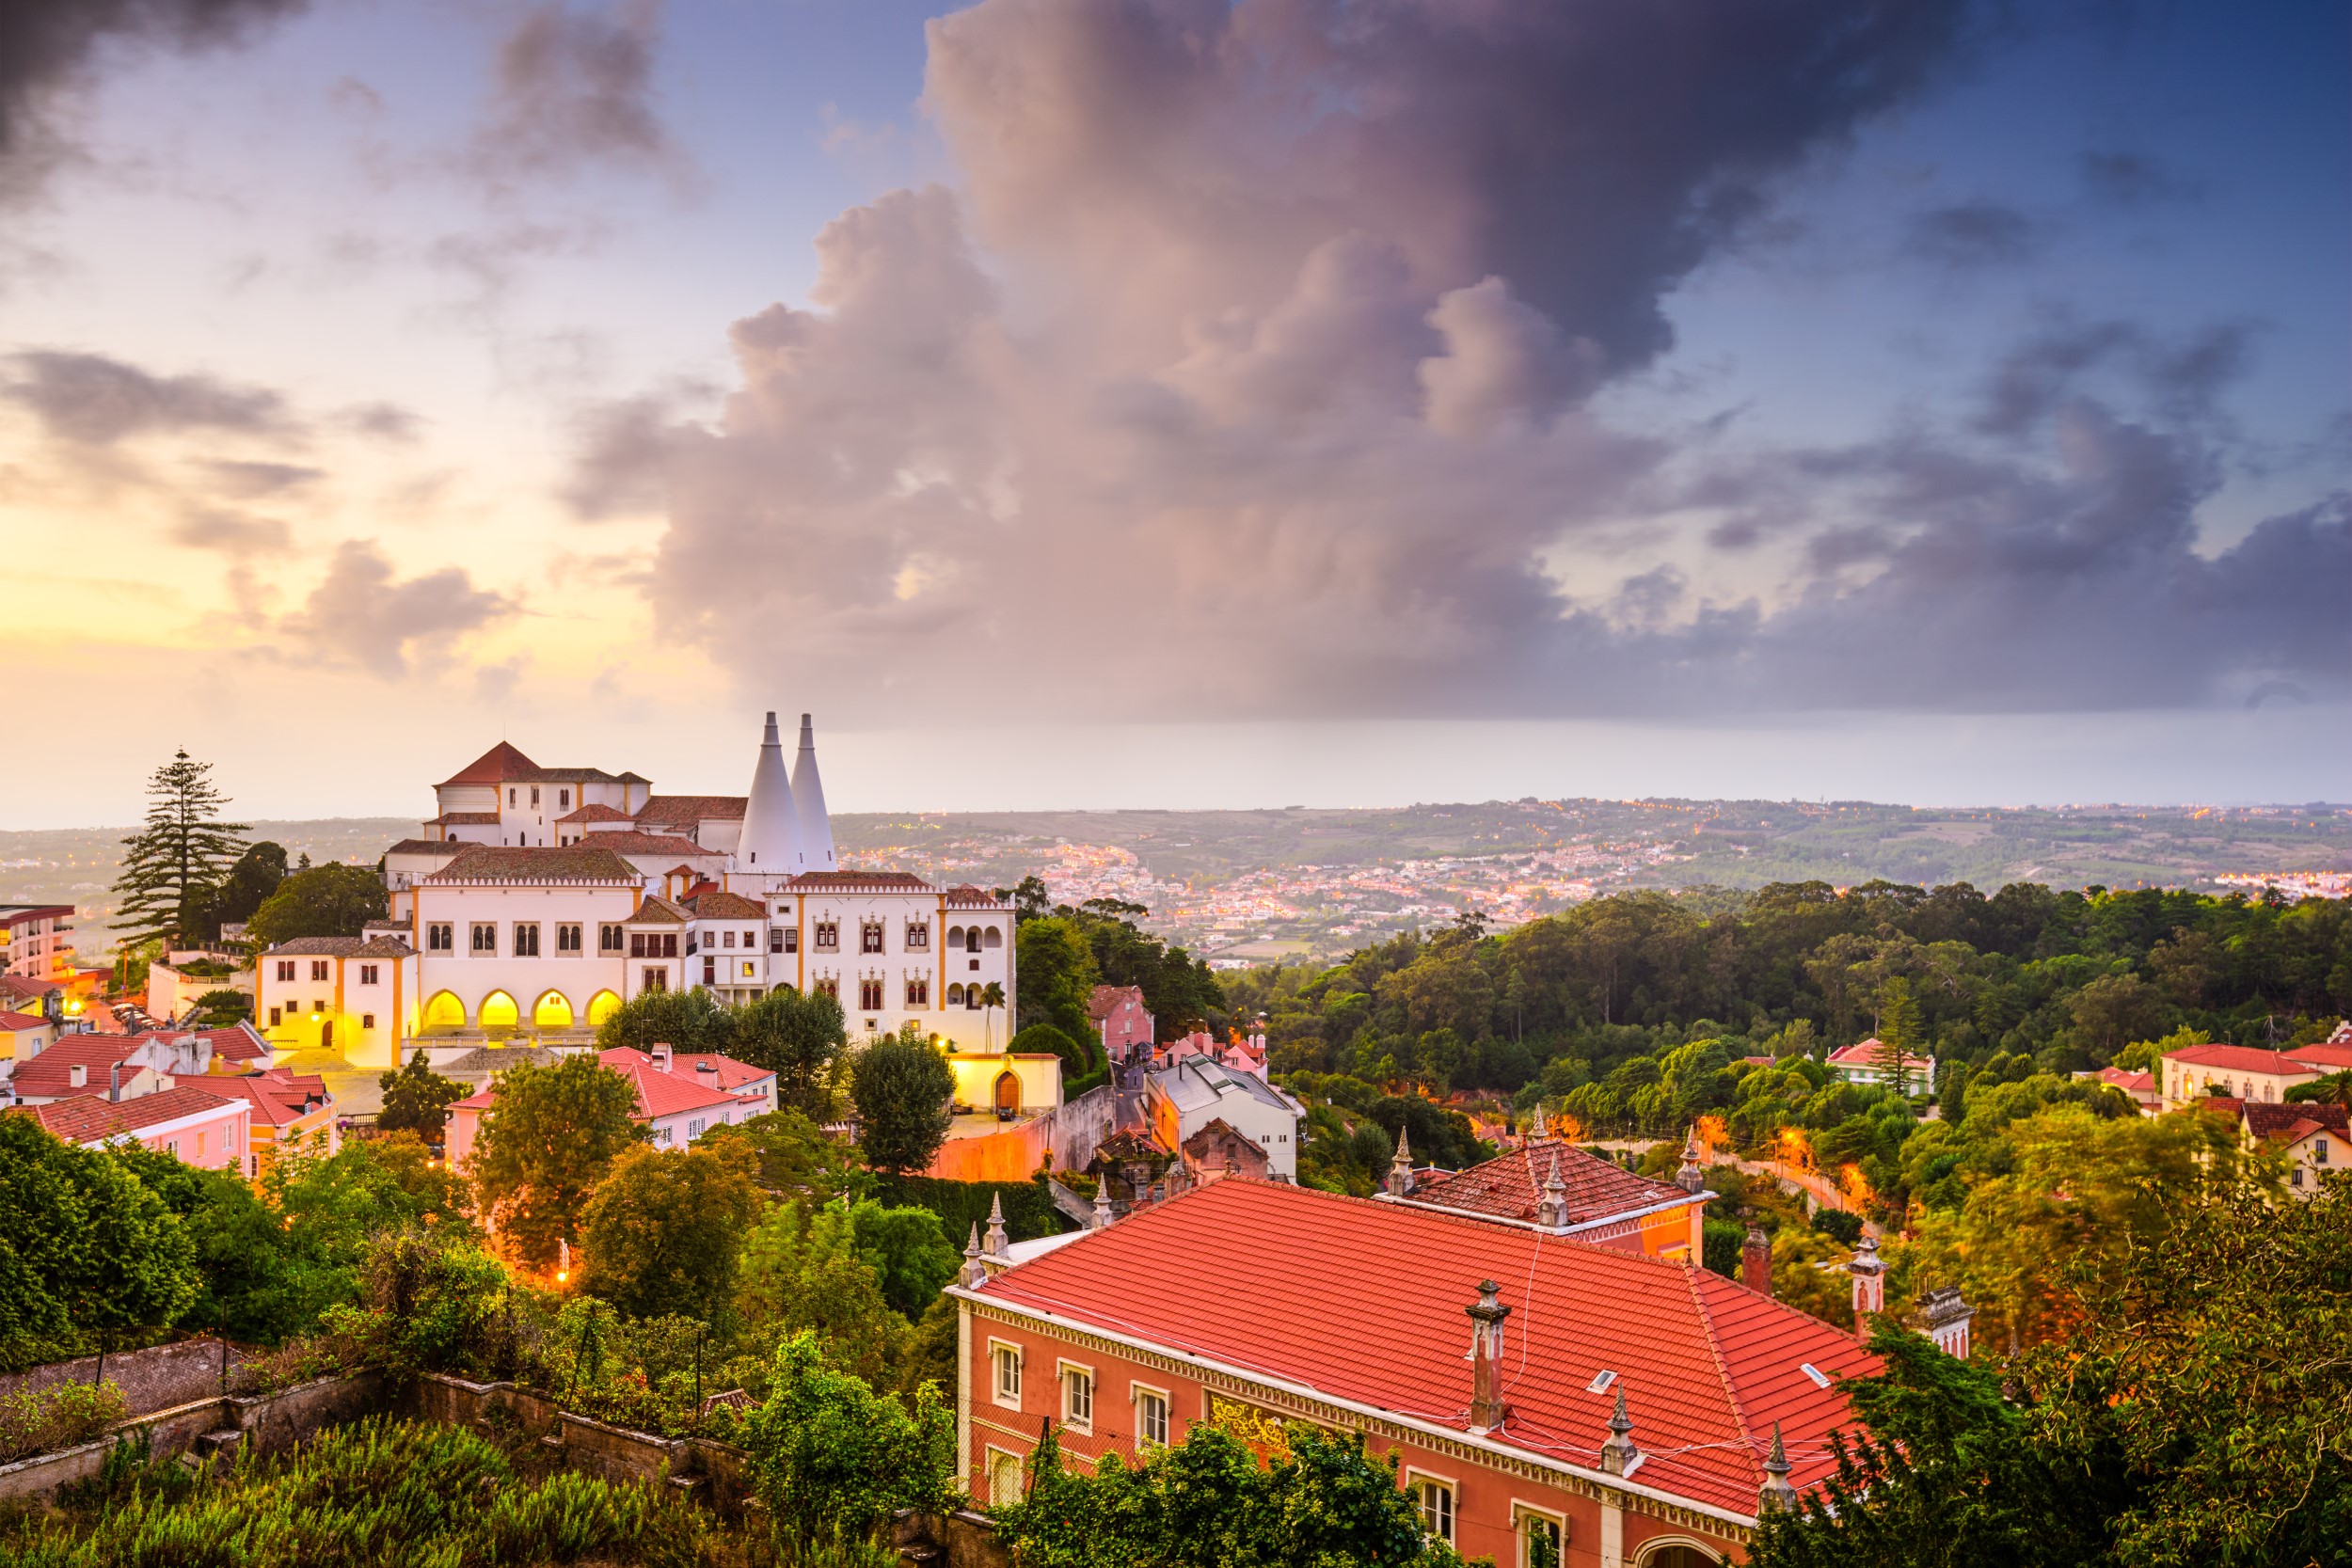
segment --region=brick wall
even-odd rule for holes
[[[48,1364],[0,1377],[0,1396],[72,1383],[89,1384],[102,1375],[123,1390],[129,1415],[139,1416],[220,1394],[221,1342],[207,1338]],[[242,1362],[242,1354],[231,1346],[229,1360],[232,1371]]]

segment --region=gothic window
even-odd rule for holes
[[[813,947],[818,951],[839,951],[839,930],[837,922],[824,921],[816,923],[813,934]]]
[[[946,989],[945,995],[945,1005],[949,1007],[961,1007],[963,1004],[964,988],[960,984],[950,984]]]
[[[514,928],[513,957],[540,957],[540,928],[537,923],[516,923]]]
[[[453,950],[453,926],[448,923],[433,923],[426,927],[426,949],[431,952],[450,952]]]
[[[876,955],[883,953],[883,924],[880,921],[866,921],[861,923],[860,930],[861,943],[860,954]]]
[[[927,951],[929,946],[929,927],[927,922],[909,922],[905,928],[905,948],[910,951]]]
[[[558,924],[556,930],[556,947],[559,954],[579,955],[582,952],[583,929],[580,924]]]
[[[927,978],[909,976],[905,983],[906,1006],[910,1008],[927,1008],[929,1005],[929,983]]]
[[[839,983],[837,977],[827,977],[818,978],[814,984],[814,993],[827,996],[837,1000],[839,993]]]
[[[883,1006],[884,983],[879,978],[864,978],[859,982],[859,1006],[861,1011],[867,1012],[880,1011]]]
[[[471,927],[471,951],[476,956],[495,956],[497,949],[497,926],[493,923],[474,923]]]

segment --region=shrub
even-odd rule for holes
[[[127,1404],[119,1386],[108,1380],[95,1385],[76,1383],[57,1385],[40,1389],[22,1389],[0,1398],[0,1464],[85,1443],[128,1415]]]
[[[1811,1220],[1811,1229],[1830,1237],[1843,1246],[1851,1247],[1857,1243],[1863,1232],[1864,1223],[1861,1216],[1851,1212],[1824,1209],[1816,1212]]]
[[[933,1386],[924,1386],[910,1402],[874,1392],[866,1382],[825,1366],[813,1333],[803,1331],[779,1349],[769,1400],[741,1422],[742,1443],[754,1455],[759,1493],[785,1549],[798,1561],[825,1549],[856,1559],[855,1547],[870,1542],[896,1509],[943,1512],[952,1499],[957,1463],[953,1408]]]

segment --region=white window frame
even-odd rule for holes
[[[1552,1528],[1556,1538],[1556,1561],[1564,1568],[1567,1561],[1566,1550],[1570,1538],[1569,1520],[1565,1513],[1537,1505],[1514,1497],[1511,1502],[1511,1528],[1516,1545],[1518,1568],[1533,1568],[1533,1555],[1529,1549],[1530,1533],[1528,1527],[1531,1521],[1539,1520]]]
[[[1408,1466],[1406,1472],[1406,1488],[1422,1519],[1424,1531],[1450,1544],[1454,1542],[1458,1528],[1459,1494],[1457,1481],[1453,1478]],[[1424,1495],[1424,1488],[1438,1488],[1444,1499],[1441,1507],[1435,1506]],[[1442,1528],[1438,1518],[1432,1515],[1442,1515]]]
[[[1098,1386],[1096,1371],[1092,1366],[1065,1359],[1057,1362],[1057,1380],[1063,1422],[1070,1430],[1091,1435]],[[1077,1378],[1084,1378],[1085,1412],[1082,1418],[1077,1412]]]
[[[1018,1343],[991,1338],[988,1343],[991,1369],[990,1388],[992,1402],[1000,1407],[1019,1411],[1022,1407],[1025,1354]],[[1009,1357],[1011,1388],[1006,1389],[1006,1356]]]
[[[1130,1401],[1135,1412],[1136,1440],[1138,1446],[1168,1446],[1173,1437],[1174,1402],[1168,1389],[1138,1383],[1130,1383]],[[1146,1416],[1145,1403],[1147,1400],[1157,1401],[1159,1409],[1161,1432],[1155,1436],[1150,1430],[1151,1423]]]
[[[982,1481],[987,1497],[987,1506],[997,1507],[1019,1501],[1021,1477],[1024,1465],[1024,1456],[1018,1452],[991,1444],[984,1446]],[[996,1476],[1000,1460],[1005,1462],[1012,1479],[1009,1497],[997,1497]]]

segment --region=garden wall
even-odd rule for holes
[[[0,1467],[0,1499],[37,1497],[97,1474],[119,1434],[145,1428],[153,1458],[167,1458],[193,1448],[210,1433],[236,1433],[232,1441],[275,1453],[313,1437],[321,1431],[381,1408],[384,1396],[379,1374],[365,1372],[302,1385],[267,1397],[208,1397],[123,1420],[94,1441]]]
[[[0,1398],[24,1390],[42,1390],[61,1385],[95,1383],[101,1375],[122,1389],[130,1415],[142,1416],[221,1394],[222,1346],[218,1339],[203,1338],[128,1351],[51,1363],[0,1377]],[[232,1373],[245,1358],[232,1345],[228,1355]]]

